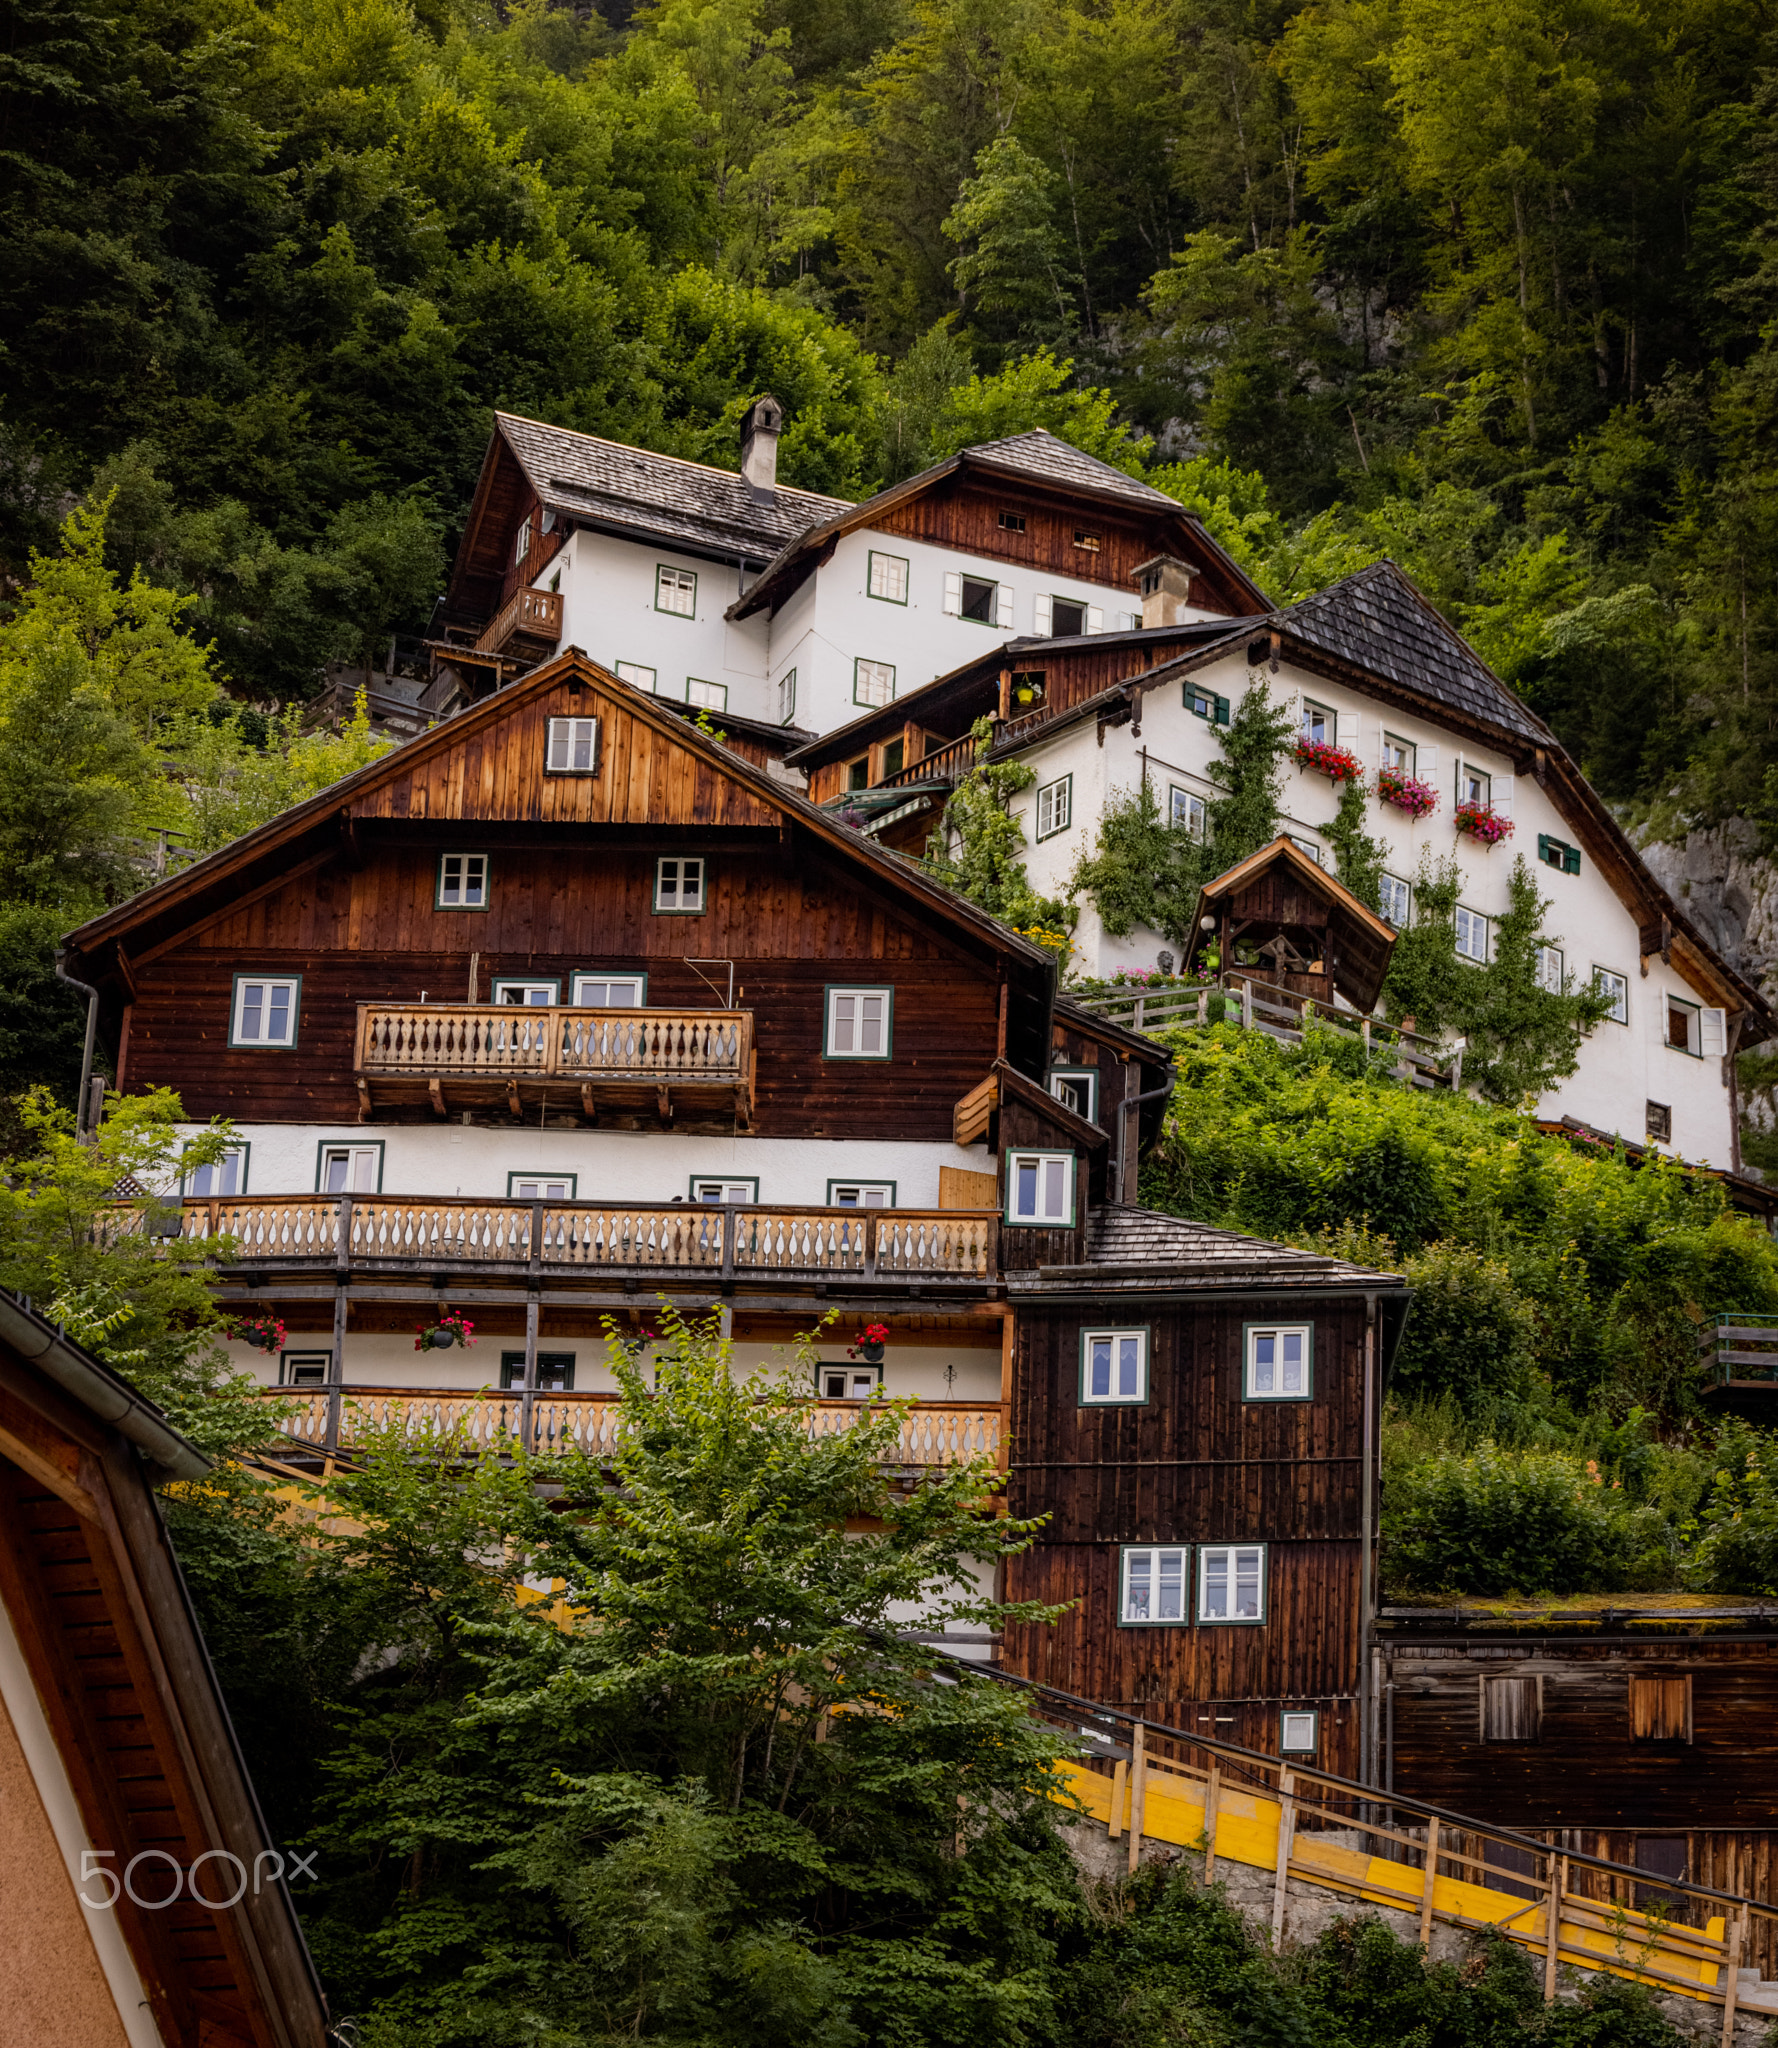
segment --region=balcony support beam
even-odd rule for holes
[[[441,1082],[436,1076],[428,1080],[428,1091],[430,1103],[435,1114],[442,1119],[447,1117],[448,1113]]]

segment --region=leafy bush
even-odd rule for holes
[[[1519,1293],[1505,1264],[1458,1243],[1443,1240],[1407,1262],[1406,1274],[1413,1291],[1411,1310],[1395,1362],[1395,1383],[1406,1395],[1447,1393],[1467,1408],[1489,1397],[1527,1393],[1534,1366],[1536,1318],[1532,1304]]]
[[[1778,1593],[1778,1485],[1773,1478],[1778,1462],[1771,1439],[1735,1418],[1722,1427],[1715,1446],[1717,1460],[1704,1505],[1686,1531],[1695,1541],[1684,1567],[1686,1583],[1698,1589],[1767,1597]]]

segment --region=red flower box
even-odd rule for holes
[[[1361,780],[1364,773],[1362,765],[1353,753],[1337,746],[1304,738],[1298,739],[1294,751],[1296,765],[1326,775],[1336,783]]]
[[[1376,790],[1378,800],[1400,809],[1417,819],[1433,812],[1438,806],[1439,798],[1432,786],[1409,775],[1397,767],[1386,767],[1379,771]]]
[[[1456,830],[1473,837],[1485,845],[1491,846],[1514,833],[1513,821],[1501,816],[1490,807],[1465,803],[1457,805],[1454,821]]]

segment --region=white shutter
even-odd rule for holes
[[[1360,726],[1359,715],[1356,711],[1338,710],[1336,714],[1336,738],[1338,747],[1356,754],[1360,744]]]
[[[1651,1033],[1654,1043],[1659,1046],[1667,1044],[1668,998],[1665,990],[1657,990],[1649,1007],[1649,1020]]]
[[[1014,595],[1011,585],[1001,581],[996,587],[996,624],[998,629],[1011,630],[1014,626]]]
[[[1726,1052],[1726,1014],[1723,1008],[1706,1006],[1700,1010],[1700,1051],[1705,1056],[1723,1056]]]
[[[1439,747],[1435,742],[1417,745],[1415,771],[1416,779],[1429,785],[1436,786],[1439,770]]]
[[[962,588],[962,576],[960,571],[945,572],[943,610],[946,615],[961,616]]]
[[[1454,754],[1452,788],[1454,805],[1461,803],[1463,799],[1464,773],[1465,766],[1463,754],[1459,750]]]
[[[1104,615],[1102,607],[1090,606],[1087,608],[1086,629],[1088,634],[1101,634],[1104,629]]]
[[[1049,594],[1037,596],[1034,605],[1034,633],[1039,637],[1050,637],[1052,633],[1052,613],[1053,599]]]
[[[1497,815],[1506,820],[1511,820],[1513,813],[1514,777],[1510,773],[1494,775],[1491,785],[1491,806]]]

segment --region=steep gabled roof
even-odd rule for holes
[[[1327,906],[1333,950],[1331,978],[1336,989],[1364,1013],[1377,1001],[1393,950],[1396,931],[1286,835],[1282,835],[1202,886],[1193,919],[1194,933],[1213,906],[1278,871],[1285,871],[1291,883]]]
[[[1194,1289],[1234,1288],[1244,1290],[1307,1288],[1400,1293],[1407,1285],[1401,1275],[1374,1271],[1342,1259],[1303,1251],[1143,1208],[1108,1204],[1090,1212],[1084,1264],[1041,1268],[1033,1275],[1008,1273],[1009,1291],[1069,1292],[1085,1285],[1110,1294],[1190,1286]]]
[[[996,441],[975,445],[961,452],[971,466],[1049,483],[1168,512],[1181,512],[1179,502],[1052,434],[1046,429],[1039,428]]]

